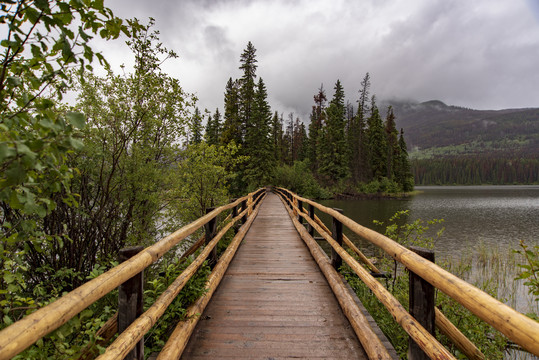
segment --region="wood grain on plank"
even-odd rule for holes
[[[274,194],[268,194],[255,221],[251,227],[222,281],[205,311],[183,354],[182,359],[248,358],[253,359],[285,358],[368,359],[348,321],[343,314],[329,286],[297,233],[280,200]]]

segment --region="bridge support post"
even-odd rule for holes
[[[119,286],[118,301],[118,333],[122,333],[133,321],[143,313],[143,271],[142,271]],[[119,251],[119,262],[123,262],[129,259],[144,249],[142,246],[136,246],[132,247],[124,248]],[[143,338],[125,358],[127,360],[144,360],[144,340]]]
[[[298,215],[297,218],[301,225],[302,223],[303,225],[303,219],[302,217],[299,213],[302,212],[303,212],[303,202],[300,200],[298,200]]]
[[[429,283],[411,271],[409,273],[409,313],[430,333],[435,337],[435,288]],[[413,360],[426,360],[430,359],[410,337],[409,339],[408,359]],[[418,247],[409,247],[412,251],[434,263],[434,251]]]
[[[241,210],[242,212],[246,210],[247,208],[247,201],[245,200],[241,202]],[[247,220],[247,213],[242,217],[241,222],[242,226]]]
[[[234,206],[232,209],[232,213],[231,215],[232,219],[236,217],[237,217],[238,213],[237,208],[237,206]],[[233,226],[234,235],[236,232],[237,234],[238,227],[236,222]],[[231,199],[230,203],[236,201],[236,199]]]
[[[332,226],[332,237],[341,247],[343,242],[343,227],[340,221],[333,217]],[[342,259],[338,253],[332,248],[331,263],[334,268],[338,271],[339,268],[342,264]],[[334,208],[334,210],[342,214],[343,210],[342,209]]]
[[[309,205],[309,216],[314,222],[315,218],[315,209],[314,205],[310,204]],[[314,228],[313,226],[309,224],[308,231],[311,236],[314,237]]]
[[[212,240],[215,235],[216,229],[216,216],[209,221],[209,222],[205,224],[205,243],[206,245]],[[213,269],[213,268],[217,262],[217,246],[215,246],[212,250],[208,257],[208,262],[210,267]],[[207,208],[205,213],[208,213],[214,210],[214,208]]]

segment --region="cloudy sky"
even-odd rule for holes
[[[292,111],[305,118],[313,103],[313,96],[322,83],[331,98],[336,79],[341,79],[348,99],[355,103],[362,78],[367,71],[371,73],[372,89],[379,99],[408,99],[418,101],[438,99],[450,104],[479,109],[494,109],[524,107],[539,107],[539,0],[260,0],[184,0],[180,1],[152,0],[108,0],[104,3],[122,18],[154,18],[163,44],[178,53],[180,58],[167,61],[163,67],[170,75],[179,79],[185,90],[198,96],[200,108],[222,109],[225,84],[229,77],[240,78],[239,56],[250,40],[257,50],[258,74],[267,84],[271,109],[286,113]],[[102,51],[116,68],[122,63],[129,66],[132,62],[121,40],[103,47]]]

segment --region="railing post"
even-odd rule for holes
[[[216,216],[209,221],[209,222],[205,224],[205,243],[206,245],[212,240],[215,235],[216,227]],[[213,268],[217,262],[217,246],[215,246],[212,250],[208,257],[208,262],[210,267],[213,269]],[[215,209],[213,208],[207,208],[205,213],[209,213]]]
[[[303,219],[300,213],[303,212],[303,202],[300,200],[298,200],[298,214],[297,218],[301,225],[302,223],[303,225]]]
[[[342,224],[340,221],[333,217],[332,226],[332,236],[335,241],[342,246],[343,238],[343,234],[342,230],[343,230]],[[342,264],[342,259],[336,251],[332,248],[331,264],[337,271]],[[335,208],[332,209],[342,214],[344,210]]]
[[[234,206],[232,209],[232,213],[231,216],[233,220],[238,215],[237,206]],[[233,230],[236,234],[238,229],[237,222],[233,225]],[[231,202],[237,201],[236,200],[236,199],[232,199]]]
[[[314,222],[315,218],[315,209],[314,205],[313,205],[309,203],[309,216]],[[314,236],[314,228],[313,226],[309,224],[309,230],[308,228],[309,233],[313,238]]]
[[[411,271],[409,271],[409,313],[430,333],[435,337],[435,288],[429,283]],[[429,358],[414,341],[410,336],[409,340],[408,359],[413,360],[428,360]],[[418,247],[409,247],[412,251],[434,263],[434,251]]]
[[[143,270],[119,286],[118,301],[118,333],[122,333],[133,321],[143,313]],[[127,360],[144,360],[144,339],[141,339],[136,345],[134,349],[124,358]],[[119,252],[119,262],[123,262],[129,259],[144,249],[142,246],[135,246],[121,249]]]
[[[244,200],[241,203],[241,212],[245,211],[247,208],[247,202],[248,201]],[[244,213],[246,214],[242,217],[241,222],[242,226],[247,220],[247,213]]]

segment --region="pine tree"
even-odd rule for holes
[[[282,123],[279,118],[278,112],[276,110],[271,121],[272,133],[271,135],[273,143],[274,158],[279,165],[283,164],[283,158],[282,154],[283,154],[282,148],[283,144],[283,132]]]
[[[325,106],[327,99],[322,84],[314,98],[315,104],[312,108],[312,112],[310,116],[309,133],[309,139],[308,156],[313,173],[317,174],[319,166],[319,156],[320,148],[321,130],[324,122],[325,114]]]
[[[297,117],[294,126],[293,140],[295,148],[294,151],[295,155],[293,159],[295,161],[302,161],[306,159],[307,155],[308,140],[306,130],[304,123],[300,121],[299,117]]]
[[[189,131],[190,135],[188,141],[189,144],[197,144],[201,142],[202,140],[203,135],[202,116],[198,108],[195,108],[195,111],[193,116],[189,125]]]
[[[397,162],[399,161],[400,149],[399,144],[398,133],[396,129],[395,117],[392,106],[389,106],[385,124],[385,131],[387,147],[386,174],[387,179],[393,179],[394,177],[397,166]]]
[[[240,96],[239,85],[239,81],[234,81],[230,77],[226,86],[224,101],[224,121],[221,132],[220,139],[222,144],[227,144],[233,141],[237,144],[243,144],[242,127],[239,116],[239,102]]]
[[[361,83],[361,88],[359,91],[358,108],[355,117],[352,119],[351,124],[348,130],[348,141],[351,154],[350,155],[350,166],[352,177],[355,183],[362,182],[366,182],[370,180],[370,169],[368,165],[366,137],[366,116],[368,108],[368,102],[370,83],[370,76],[367,72]]]
[[[322,129],[322,135],[320,147],[321,152],[319,174],[329,183],[333,183],[345,178],[349,175],[348,159],[345,133],[346,117],[346,111],[344,103],[344,90],[339,79],[334,87],[335,92],[329,106],[326,110],[327,121],[325,125]]]
[[[205,134],[205,139],[208,144],[213,145],[218,145],[221,134],[221,115],[218,108],[217,108],[213,116],[210,115],[207,122]]]
[[[396,166],[395,177],[397,182],[401,187],[403,191],[412,191],[414,186],[414,178],[411,172],[409,160],[408,158],[407,147],[404,137],[404,132],[402,128],[401,129],[398,144],[399,148],[399,152],[398,161],[396,162]]]
[[[271,136],[271,121],[272,117],[270,107],[267,101],[267,91],[262,78],[259,78],[252,107],[251,124],[247,129],[245,141],[245,152],[249,157],[246,166],[246,179],[251,187],[256,187],[264,185],[269,182],[275,163],[273,144],[273,140]]]
[[[386,176],[387,172],[386,168],[387,148],[385,133],[379,111],[375,102],[375,96],[372,96],[371,103],[371,114],[368,120],[367,138],[368,150],[368,157],[371,173],[374,179],[380,180],[381,178]]]
[[[252,117],[255,100],[255,89],[256,71],[257,67],[256,62],[256,50],[250,41],[249,41],[246,48],[241,55],[240,60],[241,65],[239,69],[243,70],[243,75],[239,82],[240,86],[239,90],[240,94],[239,103],[239,118],[242,125],[242,135],[244,137],[250,127],[253,126],[253,121]]]

